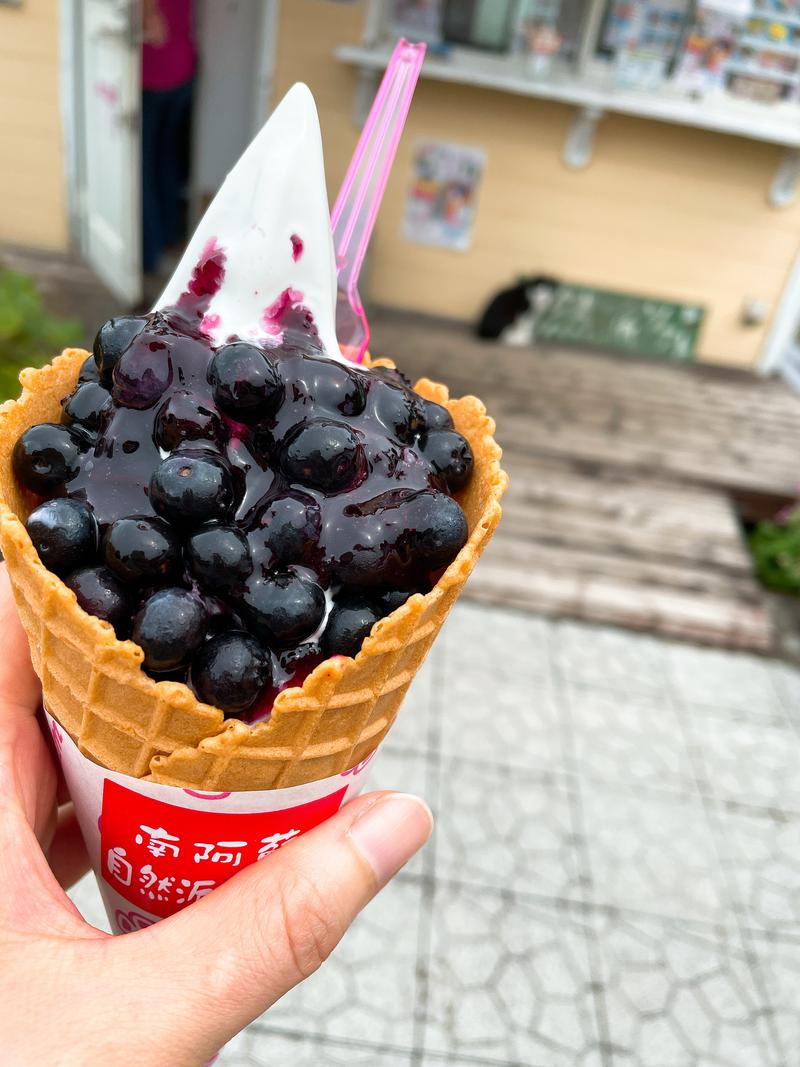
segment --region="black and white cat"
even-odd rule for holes
[[[560,283],[550,276],[536,276],[522,279],[517,285],[501,291],[492,299],[480,318],[476,331],[479,337],[497,340],[505,344],[519,346],[530,345],[535,337],[536,320],[553,304]]]

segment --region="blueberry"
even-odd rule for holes
[[[436,430],[452,430],[454,426],[453,420],[447,408],[437,403],[420,397],[417,401],[421,414],[424,430],[428,432]]]
[[[317,584],[290,571],[253,576],[246,585],[243,600],[252,627],[258,636],[273,647],[284,647],[295,644],[313,633],[324,619],[326,604],[324,592]]]
[[[234,485],[231,473],[223,461],[211,453],[192,453],[186,452],[167,457],[155,469],[149,483],[149,494],[151,505],[159,515],[177,524],[192,525],[215,519],[225,520],[231,513],[234,506]]]
[[[233,632],[219,635],[205,642],[196,653],[191,664],[191,685],[200,700],[221,709],[228,716],[238,716],[249,710],[269,687],[272,681],[271,656],[250,634]]]
[[[289,394],[293,399],[311,403],[315,408],[350,416],[358,416],[363,412],[366,402],[366,387],[364,375],[333,360],[313,358],[304,358],[299,361],[299,370],[292,374]],[[293,369],[296,361],[292,361]]]
[[[341,655],[354,657],[360,649],[364,640],[381,615],[375,604],[365,599],[357,597],[345,597],[335,603],[327,621],[321,644],[325,656]]]
[[[153,434],[154,440],[159,447],[167,451],[173,451],[185,441],[212,441],[218,444],[222,439],[224,426],[217,412],[199,397],[187,390],[176,390],[162,405],[156,418]]]
[[[42,496],[49,496],[76,476],[80,469],[80,456],[87,443],[69,427],[53,423],[41,423],[31,427],[21,435],[14,446],[12,462],[15,477],[23,487]]]
[[[73,571],[65,579],[65,584],[75,593],[78,603],[86,612],[110,623],[119,638],[124,638],[129,631],[130,623],[131,605],[124,587],[111,571],[102,566],[90,566]]]
[[[148,323],[148,319],[134,316],[119,316],[109,320],[102,325],[95,338],[93,346],[94,358],[99,371],[101,380],[110,385],[112,372],[123,354]]]
[[[73,393],[63,401],[63,422],[68,425],[77,424],[83,427],[91,433],[95,433],[99,431],[104,420],[104,416],[111,411],[112,405],[111,393],[97,382],[88,381],[79,385]]]
[[[166,588],[156,592],[146,601],[133,620],[132,638],[142,649],[145,655],[143,665],[149,671],[161,672],[173,670],[189,661],[205,637],[207,624],[207,613],[199,597],[193,593],[180,588]]]
[[[209,523],[192,534],[187,543],[187,554],[191,572],[203,588],[223,594],[236,591],[251,574],[252,566],[248,543],[243,533],[235,527]]]
[[[302,643],[291,648],[280,651],[277,658],[281,669],[286,674],[288,682],[301,671],[307,672],[319,663],[324,658],[319,641],[310,641]]]
[[[409,389],[411,388],[411,381],[405,374],[395,367],[390,367],[381,366],[373,368],[370,372],[371,379],[378,379],[393,385]]]
[[[136,584],[155,584],[172,575],[178,570],[181,557],[180,543],[174,530],[162,519],[142,516],[132,516],[116,520],[107,530],[103,539],[103,554],[106,565],[124,582]]]
[[[211,384],[215,402],[220,409],[240,422],[252,423],[275,411],[282,400],[284,387],[275,366],[260,349],[249,343],[240,341],[226,345],[216,351],[209,364],[208,379]]]
[[[369,394],[369,402],[372,415],[385,427],[389,434],[401,442],[409,443],[423,425],[422,416],[417,397],[411,390],[400,385],[393,385],[381,380],[371,383]]]
[[[245,630],[244,621],[237,612],[233,610],[230,604],[216,596],[204,592],[200,594],[208,617],[208,624],[207,631],[209,635],[236,630]]]
[[[66,498],[58,498],[42,504],[31,513],[26,523],[26,529],[43,564],[54,573],[63,574],[89,562],[97,552],[98,538],[97,524],[90,507],[82,501]]]
[[[284,564],[310,560],[321,530],[321,513],[319,504],[309,495],[298,492],[290,492],[266,505],[259,517],[259,525],[264,544],[268,547],[274,560]]]
[[[114,367],[112,394],[116,405],[141,410],[153,407],[173,381],[173,365],[168,345],[162,340],[154,339],[148,342],[141,342],[130,347],[120,358]]]
[[[388,615],[403,605],[411,596],[413,591],[399,590],[389,590],[381,593],[376,597],[376,601],[381,611],[382,616]]]
[[[450,492],[455,492],[467,485],[473,469],[473,454],[468,441],[461,434],[451,430],[441,430],[428,433],[421,438],[420,447],[423,455],[431,464],[434,470],[444,481]]]
[[[347,510],[354,523],[350,547],[337,553],[331,564],[332,572],[341,584],[349,588],[374,588],[381,586],[414,591],[427,582],[431,573],[450,563],[468,538],[468,527],[463,511],[454,499],[437,490],[426,490],[408,494],[401,491],[390,491],[362,506],[350,505]]]
[[[93,355],[88,355],[81,366],[77,381],[78,385],[85,382],[100,382],[100,371]]]
[[[283,454],[283,469],[288,479],[332,494],[351,486],[365,474],[365,460],[363,448],[354,430],[345,424],[325,419],[315,419],[299,425],[287,438]]]
[[[469,533],[466,516],[457,501],[443,493],[433,491],[420,494],[415,498],[413,520],[415,525],[413,541],[415,554],[427,571],[434,572],[450,564],[468,539]]]

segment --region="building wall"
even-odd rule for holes
[[[64,250],[68,243],[68,223],[59,91],[59,0],[26,0],[20,8],[0,6],[0,143],[2,147],[0,173],[0,241]]]
[[[586,171],[571,171],[561,163],[561,151],[574,111],[564,105],[421,79],[377,226],[371,260],[370,293],[379,302],[472,320],[492,292],[521,273],[548,272],[574,282],[706,304],[708,311],[700,345],[701,359],[740,366],[755,366],[766,329],[740,326],[739,313],[744,298],[762,299],[773,312],[800,244],[800,202],[783,211],[770,208],[765,197],[782,151],[779,147],[673,125],[608,114],[600,125],[593,159]],[[360,40],[363,4],[335,4],[325,0],[282,0],[274,86],[278,97],[296,80],[306,80],[316,95],[323,128],[329,189],[333,198],[358,137],[351,118],[357,73],[332,57],[336,44]],[[411,244],[401,238],[401,220],[415,139],[430,136],[485,148],[487,160],[472,248],[466,254]]]

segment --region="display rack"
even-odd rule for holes
[[[794,98],[767,104],[737,98],[721,90],[705,95],[691,95],[667,79],[656,90],[624,87],[616,82],[613,64],[598,60],[598,40],[606,5],[605,0],[588,0],[576,62],[552,61],[544,76],[533,76],[523,56],[512,54],[491,54],[470,48],[454,47],[443,56],[434,51],[427,56],[422,71],[423,78],[472,86],[572,105],[578,110],[562,150],[565,164],[577,168],[587,165],[592,155],[595,131],[604,114],[609,112],[704,129],[786,147],[768,194],[773,206],[783,206],[793,200],[800,175],[800,106],[796,100],[800,77],[800,62],[796,71],[765,70],[740,59],[738,53],[730,58],[730,73],[768,81],[771,77],[785,82]],[[386,36],[386,0],[370,0],[362,44],[337,47],[336,58],[357,68],[361,74],[355,108],[357,121],[362,121],[372,99],[380,72],[387,66],[392,41]],[[750,17],[800,25],[800,16],[785,16],[752,4]],[[742,34],[737,44],[763,51],[774,50],[772,42]],[[800,47],[783,46],[800,60]]]

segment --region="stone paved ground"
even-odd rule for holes
[[[452,614],[375,766],[374,785],[420,791],[439,815],[433,842],[362,915],[327,965],[227,1047],[219,1067],[445,1067],[800,1067],[800,672],[773,661],[463,603]],[[87,916],[100,913],[95,887],[85,880],[74,894]]]

